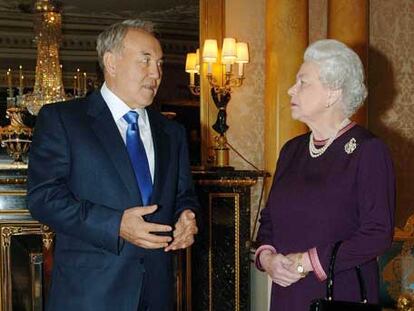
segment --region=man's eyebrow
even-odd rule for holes
[[[140,51],[139,53],[143,56],[147,56],[151,57],[153,56],[150,52]],[[158,60],[162,61],[166,60],[164,58],[164,56],[159,59]]]

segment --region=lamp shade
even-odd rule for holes
[[[232,64],[235,62],[237,54],[236,53],[236,40],[233,38],[224,38],[223,42],[222,53],[222,63],[225,64]]]
[[[237,42],[236,46],[237,54],[236,63],[248,63],[249,61],[249,57],[248,44],[245,42]]]
[[[196,53],[187,53],[185,68],[185,71],[188,73],[193,73],[197,72],[196,67],[196,60],[197,56]]]
[[[217,41],[214,39],[206,39],[204,43],[203,50],[203,61],[209,63],[215,63],[217,60],[218,49],[217,45]]]
[[[198,48],[196,51],[196,60],[195,69],[198,74],[200,71],[200,52]]]

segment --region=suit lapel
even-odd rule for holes
[[[90,106],[88,112],[88,114],[92,117],[91,124],[92,129],[98,138],[119,174],[120,179],[123,181],[130,194],[134,198],[138,198],[138,202],[142,202],[141,196],[139,190],[131,164],[127,150],[111,113],[99,91],[92,94],[89,99]]]
[[[170,143],[168,135],[165,132],[162,125],[161,119],[157,112],[152,111],[151,109],[147,109],[148,114],[150,122],[151,129],[154,146],[155,166],[154,173],[154,183],[152,196],[151,203],[155,204],[159,203],[163,187],[165,180],[165,175],[168,170],[169,159],[170,149]]]

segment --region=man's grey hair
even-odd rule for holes
[[[304,60],[314,62],[319,65],[319,77],[323,85],[335,90],[342,89],[342,95],[343,111],[348,118],[353,115],[363,103],[367,95],[367,89],[364,83],[364,68],[358,55],[343,43],[332,39],[327,39],[314,42],[306,49],[304,56]]]
[[[98,55],[99,65],[104,72],[105,65],[104,67],[103,57],[106,52],[117,52],[121,51],[123,47],[122,44],[124,38],[126,34],[129,29],[135,29],[144,31],[154,35],[154,24],[151,22],[138,19],[130,19],[117,23],[113,24],[100,33],[97,39],[97,44],[96,48]]]

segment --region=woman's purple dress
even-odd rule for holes
[[[283,148],[280,155],[272,188],[266,208],[262,211],[258,236],[258,240],[261,245],[268,244],[274,246],[279,253],[285,254],[303,252],[315,247],[322,266],[327,275],[331,250],[336,241],[344,241],[337,255],[334,298],[340,300],[359,301],[360,297],[359,285],[354,267],[360,264],[367,289],[369,302],[378,302],[378,270],[376,257],[382,254],[391,244],[393,232],[393,218],[395,206],[395,180],[392,162],[387,148],[379,139],[362,127],[354,125],[338,137],[322,156],[312,159],[308,150],[309,133],[292,139]],[[308,311],[311,300],[326,297],[326,281],[321,282],[314,273],[309,273],[307,277],[288,287],[284,288],[274,283],[272,288],[271,311]],[[355,138],[356,149],[345,151],[345,145]]]

